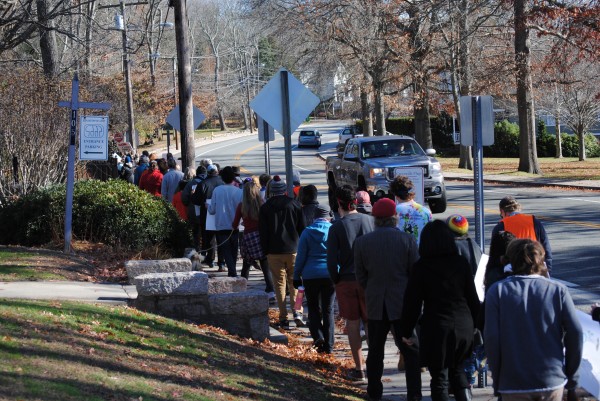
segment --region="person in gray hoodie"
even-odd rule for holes
[[[494,392],[501,394],[504,401],[543,399],[550,401],[562,401],[564,387],[568,390],[568,400],[574,399],[578,380],[578,371],[582,358],[583,339],[581,326],[576,315],[576,311],[568,289],[562,284],[547,278],[544,247],[538,242],[528,239],[514,239],[508,246],[506,254],[512,266],[513,275],[492,285],[486,293],[484,340],[489,366],[492,372]]]

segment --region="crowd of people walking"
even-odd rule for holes
[[[121,177],[151,194],[171,203],[191,226],[195,248],[203,254],[206,268],[216,267],[236,278],[238,254],[242,257],[241,277],[248,278],[251,267],[261,270],[269,297],[278,307],[278,328],[290,329],[290,316],[298,326],[307,324],[316,352],[331,353],[334,348],[334,305],[344,322],[353,362],[347,378],[367,382],[368,399],[382,399],[384,347],[390,331],[400,354],[399,367],[406,373],[407,401],[422,400],[421,371],[425,366],[431,375],[430,388],[433,401],[447,401],[451,392],[457,401],[471,401],[474,366],[487,362],[492,372],[494,393],[506,401],[543,400],[560,401],[566,387],[569,401],[574,401],[582,352],[582,333],[569,292],[562,284],[550,279],[552,268],[552,251],[543,224],[533,216],[521,212],[521,206],[514,197],[506,197],[499,201],[500,221],[493,230],[487,264],[481,267],[482,250],[468,235],[468,220],[462,215],[452,215],[446,221],[434,220],[429,209],[415,201],[413,184],[409,178],[397,175],[389,185],[390,196],[372,203],[369,193],[344,186],[335,189],[335,205],[320,204],[315,185],[300,185],[300,174],[294,173],[293,193],[288,193],[288,184],[279,175],[242,178],[239,166],[221,167],[208,159],[202,160],[196,171],[181,172],[172,156],[161,161],[144,154],[135,170],[130,160],[123,163]],[[478,296],[474,278],[480,268],[485,268],[483,304]],[[296,300],[298,292],[305,295],[308,314],[306,320]],[[369,345],[365,362],[362,348],[365,339]],[[339,211],[336,217],[332,212],[332,205]]]

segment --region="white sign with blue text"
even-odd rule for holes
[[[80,121],[80,132],[79,155],[79,160],[108,160],[108,116],[81,116]]]

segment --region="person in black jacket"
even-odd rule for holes
[[[351,186],[346,185],[336,188],[335,195],[339,217],[329,229],[327,244],[327,264],[329,275],[335,285],[340,317],[345,319],[348,340],[355,366],[348,374],[349,379],[356,381],[366,381],[365,362],[362,353],[361,320],[366,325],[368,320],[365,297],[365,292],[358,282],[355,271],[353,246],[355,239],[374,230],[374,219],[369,215],[358,213],[356,208],[357,204],[356,192]]]
[[[302,205],[302,211],[305,218],[305,226],[307,227],[313,223],[315,219],[315,211],[319,204],[318,199],[318,193],[317,189],[314,185],[310,184],[311,185],[302,186],[299,192],[298,199]],[[333,217],[333,213],[332,215],[329,217]]]
[[[279,310],[280,328],[289,329],[288,312],[285,302],[286,294],[286,283],[289,294],[289,300],[295,321],[301,320],[301,313],[294,310],[294,304],[297,292],[293,285],[294,266],[300,233],[306,228],[300,202],[287,196],[287,183],[278,176],[274,177],[269,183],[269,190],[270,198],[261,206],[259,214],[259,231],[261,244],[263,251],[267,256],[269,267],[272,274],[274,288]]]
[[[453,235],[448,226],[443,221],[437,220],[426,225],[422,232],[419,248],[421,258],[414,265],[405,293],[402,314],[402,340],[408,344],[412,344],[411,336],[419,320],[422,328],[419,334],[421,363],[428,367],[431,377],[431,396],[433,401],[447,401],[449,384],[451,384],[456,401],[470,401],[472,397],[470,386],[463,368],[463,362],[471,353],[474,336],[474,324],[480,305],[469,264],[463,256],[459,255]]]
[[[218,168],[212,164],[207,167],[207,178],[198,185],[191,198],[192,203],[195,205],[200,206],[200,212],[199,221],[203,230],[202,237],[202,251],[206,253],[204,263],[210,267],[214,267],[215,247],[216,231],[206,229],[207,210],[208,210],[206,203],[207,200],[212,198],[212,193],[217,186],[224,185],[224,183],[218,173]],[[220,271],[224,271],[224,268],[220,267]]]

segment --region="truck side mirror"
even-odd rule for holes
[[[436,152],[436,150],[431,148],[427,148],[429,149],[426,149],[426,154],[431,157],[435,156]]]

